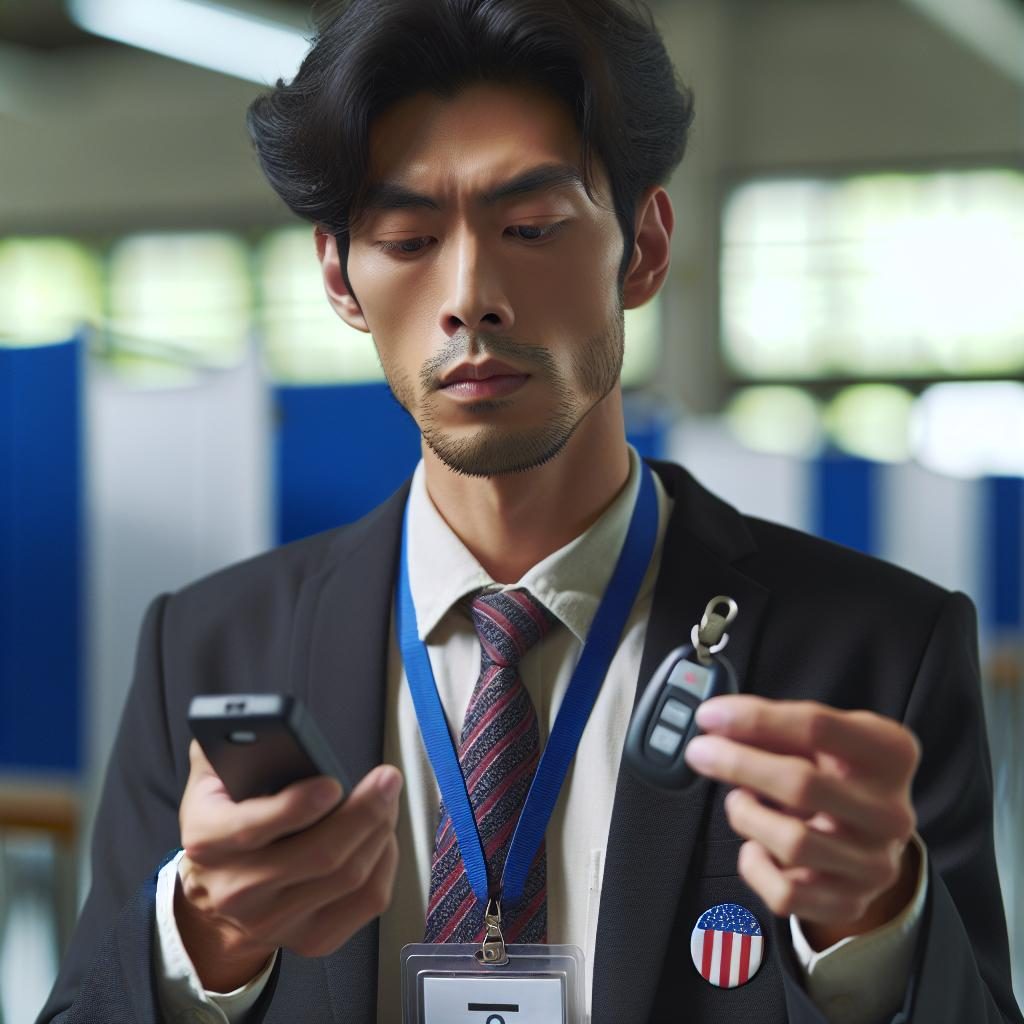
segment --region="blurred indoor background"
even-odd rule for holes
[[[0,1013],[7,1024],[31,1021],[42,1003],[89,874],[87,838],[100,780],[131,674],[140,617],[152,596],[279,543],[353,519],[397,487],[417,459],[416,430],[387,396],[371,343],[333,316],[323,295],[310,226],[296,222],[267,187],[248,145],[243,111],[268,82],[293,75],[308,44],[308,2],[204,3],[176,0],[0,0]],[[972,597],[978,607],[997,808],[996,838],[1019,998],[1024,994],[1024,231],[1024,0],[662,0],[651,5],[682,77],[696,89],[698,115],[687,159],[669,186],[678,216],[671,274],[657,300],[627,315],[626,370],[631,438],[643,452],[675,458],[740,509],[806,529],[893,561]]]

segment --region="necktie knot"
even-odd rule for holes
[[[473,620],[481,645],[484,665],[496,664],[503,668],[514,667],[520,660],[549,630],[554,620],[552,614],[524,588],[482,594],[473,600],[471,610]]]

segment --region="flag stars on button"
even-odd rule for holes
[[[750,911],[738,904],[724,903],[712,907],[701,915],[691,935],[691,955],[696,969],[710,984],[723,988],[734,988],[744,984],[754,976],[762,963],[764,948],[764,939],[759,922]]]

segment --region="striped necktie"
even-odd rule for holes
[[[481,645],[481,671],[467,708],[458,749],[458,757],[483,848],[492,893],[500,882],[511,840],[539,761],[540,749],[536,710],[519,674],[517,663],[550,628],[554,617],[524,589],[479,595],[472,603],[472,616]],[[484,936],[484,907],[477,901],[466,874],[452,822],[442,799],[433,855],[425,935],[425,942],[479,942]],[[522,898],[515,905],[502,901],[502,930],[506,942],[547,942],[546,851],[542,841],[528,874]]]

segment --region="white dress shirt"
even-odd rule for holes
[[[422,462],[416,469],[410,493],[410,584],[421,639],[425,641],[450,731],[456,743],[480,666],[480,646],[464,600],[482,588],[526,587],[558,620],[543,641],[528,652],[518,668],[536,708],[542,747],[548,736],[625,537],[640,481],[640,459],[630,448],[630,476],[622,492],[587,531],[528,570],[515,585],[501,587],[492,580],[439,514],[427,493]],[[631,712],[662,544],[672,503],[655,475],[659,520],[655,550],[547,828],[548,941],[578,945],[584,952],[587,1011],[589,1017],[594,953],[605,855],[620,759]],[[405,944],[422,940],[429,891],[432,845],[439,814],[439,792],[422,741],[392,624],[387,682],[383,761],[398,766],[405,778],[397,827],[400,856],[391,906],[380,920],[378,996],[378,1024],[397,1024],[401,1019],[399,952]],[[790,919],[794,948],[804,969],[809,994],[834,1024],[866,1024],[899,1004],[924,903],[926,871],[923,844],[919,844],[922,867],[914,899],[899,919],[868,935],[847,939],[818,954],[810,949],[795,918]],[[165,866],[158,883],[156,921],[161,1003],[169,1023],[206,1020],[219,1024],[240,1024],[264,987],[274,960],[248,985],[230,994],[205,993],[178,936],[172,912],[177,861]],[[880,997],[867,1005],[866,988]]]

